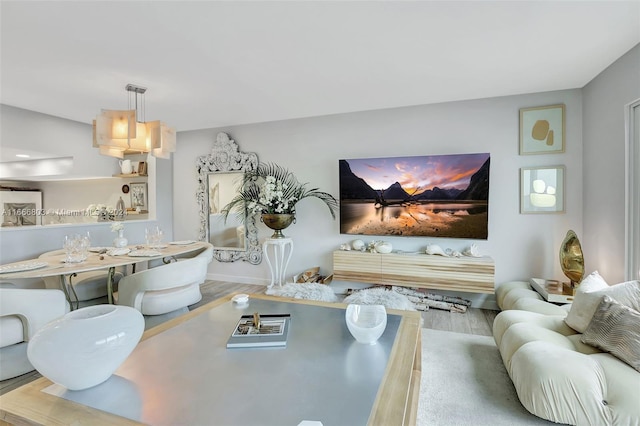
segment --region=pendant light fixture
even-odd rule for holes
[[[144,95],[147,89],[129,83],[125,88],[129,94],[128,105],[128,110],[102,110],[100,115],[93,122],[93,146],[99,148],[101,154],[123,159],[125,154],[151,153],[155,157],[166,159],[170,159],[170,153],[176,151],[176,138],[175,129],[171,128],[161,121],[145,122],[145,102]]]

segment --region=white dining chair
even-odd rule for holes
[[[146,327],[149,328],[159,323],[188,311],[188,306],[199,302],[202,297],[200,286],[206,280],[207,268],[213,257],[213,248],[211,244],[190,258],[183,257],[176,261],[127,275],[120,280],[117,303],[135,308],[145,316]]]
[[[10,379],[34,370],[27,357],[27,348],[29,339],[41,328],[49,322],[60,317],[69,312],[69,305],[62,290],[53,289],[28,289],[12,288],[6,283],[0,289],[0,380]]]

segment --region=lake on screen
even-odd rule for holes
[[[340,209],[340,223],[341,233],[348,234],[373,235],[433,236],[460,238],[486,238],[487,228],[488,206],[486,202],[435,202],[420,204],[411,204],[380,206],[372,202],[363,203],[342,203]]]

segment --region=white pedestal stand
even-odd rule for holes
[[[271,272],[271,281],[269,288],[273,287],[276,284],[281,287],[286,281],[286,271],[293,252],[293,240],[290,238],[266,238],[263,244],[263,253]],[[269,247],[273,247],[273,262],[271,261]]]

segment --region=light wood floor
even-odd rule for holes
[[[492,327],[493,321],[498,312],[496,311],[473,308],[469,308],[466,313],[452,313],[447,311],[432,309],[421,313],[423,320],[423,328],[486,336],[492,336]],[[240,284],[220,281],[207,281],[201,287],[203,297],[200,302],[189,307],[193,309],[229,294],[239,292],[248,294],[265,292],[266,287],[259,285]],[[15,378],[0,381],[0,395],[41,377],[39,373],[34,371]]]

